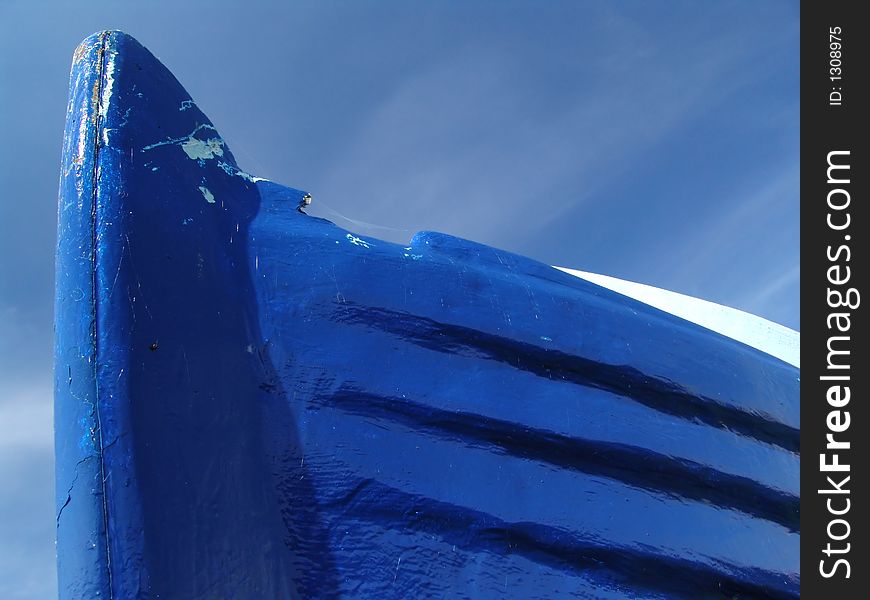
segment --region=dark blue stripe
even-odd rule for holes
[[[518,555],[551,568],[592,575],[613,587],[628,593],[660,593],[672,598],[698,599],[791,599],[799,597],[799,578],[721,563],[721,569],[714,569],[710,565],[631,547],[607,545],[563,529],[527,522],[508,522],[487,513],[408,493],[368,478],[362,480],[344,496],[322,504],[320,509],[333,512],[336,518],[384,524],[392,522],[402,529],[436,536],[467,551],[486,552],[501,556]]]
[[[799,453],[799,430],[757,414],[722,404],[710,398],[694,395],[675,383],[657,378],[628,365],[613,365],[458,325],[446,323],[399,311],[344,302],[332,317],[335,321],[378,329],[425,348],[439,352],[495,361],[549,380],[562,380],[580,385],[604,390],[630,399],[658,411],[721,429],[729,430],[765,443],[772,444],[794,453]]]
[[[314,400],[353,414],[397,422],[415,431],[497,449],[511,456],[545,462],[554,466],[618,480],[631,486],[668,495],[678,499],[689,499],[740,512],[780,524],[793,532],[800,531],[800,509],[799,498],[763,485],[749,478],[726,473],[690,460],[679,459],[631,445],[578,438],[467,412],[447,411],[401,398],[380,396],[349,388],[342,388],[332,395]]]

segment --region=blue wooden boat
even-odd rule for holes
[[[57,547],[61,599],[448,598],[796,598],[799,594],[799,368],[777,356],[605,287],[509,252],[433,232],[419,232],[404,246],[373,239],[297,211],[306,193],[252,176],[240,167],[213,125],[167,69],[134,39],[120,32],[102,32],[86,39],[74,54],[60,184],[56,319]],[[742,328],[758,334],[758,321]]]

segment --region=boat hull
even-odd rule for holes
[[[630,298],[521,256],[442,234],[422,231],[404,246],[362,236],[296,210],[305,193],[254,177],[240,169],[216,129],[165,67],[128,35],[108,31],[85,40],[74,61],[61,183],[57,282],[56,413],[60,598],[244,598],[410,597],[791,598],[799,594],[799,370],[768,354]]]

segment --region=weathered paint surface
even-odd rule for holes
[[[798,369],[741,343],[527,258],[437,233],[418,233],[406,247],[360,236],[295,210],[304,194],[242,172],[216,130],[169,72],[132,38],[114,31],[89,38],[75,54],[61,184],[57,301],[56,400],[59,574],[61,598],[209,598],[372,597],[793,598],[799,594],[798,434]]]
[[[99,142],[97,128],[105,53],[105,33],[86,39],[77,49],[73,58],[59,194],[55,321],[55,426],[58,577],[63,586],[61,592],[63,598],[109,598],[109,576],[104,507],[102,447],[97,407],[94,267],[96,258],[94,238],[94,202],[96,190],[96,147]]]

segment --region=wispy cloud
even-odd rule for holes
[[[799,313],[800,254],[798,250],[799,220],[797,213],[799,192],[798,165],[786,164],[765,173],[766,180],[759,181],[752,177],[737,181],[705,199],[713,208],[704,222],[687,224],[683,235],[675,236],[667,252],[652,253],[648,266],[651,276],[663,286],[695,294],[704,289],[709,299],[794,326],[799,326],[791,318]],[[776,297],[787,289],[791,292],[781,299]]]
[[[43,379],[30,387],[13,388],[0,383],[0,422],[3,426],[3,434],[0,438],[0,479],[3,483],[0,495],[0,598],[18,600],[56,597],[56,586],[53,571],[55,549],[54,538],[53,455],[51,385]]]
[[[745,50],[724,46],[681,69],[690,86],[675,85],[669,64],[673,57],[628,45],[617,60],[594,62],[583,71],[590,87],[573,89],[571,99],[560,98],[553,109],[540,110],[552,104],[521,87],[531,85],[534,80],[517,76],[515,64],[508,57],[490,52],[487,48],[465,48],[461,56],[453,56],[425,72],[405,80],[346,143],[344,152],[329,166],[330,179],[322,184],[317,194],[326,201],[340,204],[365,220],[409,228],[428,227],[485,240],[503,241],[501,233],[522,223],[527,235],[534,234],[610,181],[626,174],[639,153],[702,112],[711,95],[723,93],[723,72],[732,67]],[[739,79],[732,79],[725,87],[740,85]],[[531,111],[525,103],[536,105]]]
[[[758,307],[760,312],[765,312],[772,307],[769,306],[773,300],[778,300],[778,296],[790,288],[795,288],[799,289],[801,271],[799,261],[796,261],[793,265],[778,276],[773,277],[764,285],[758,289],[748,292],[745,298],[738,303]],[[794,298],[795,294],[788,294],[788,298]]]
[[[0,519],[0,597],[16,600],[56,597],[54,571],[54,530],[52,385],[50,367],[51,329],[40,324],[31,311],[7,306],[0,308],[0,424],[4,428],[0,440]]]
[[[0,384],[0,394],[4,398],[0,405],[0,423],[3,423],[4,432],[0,439],[0,454],[8,454],[16,452],[49,452],[53,449],[52,418],[52,391],[50,382],[41,378],[33,386],[15,389]]]

